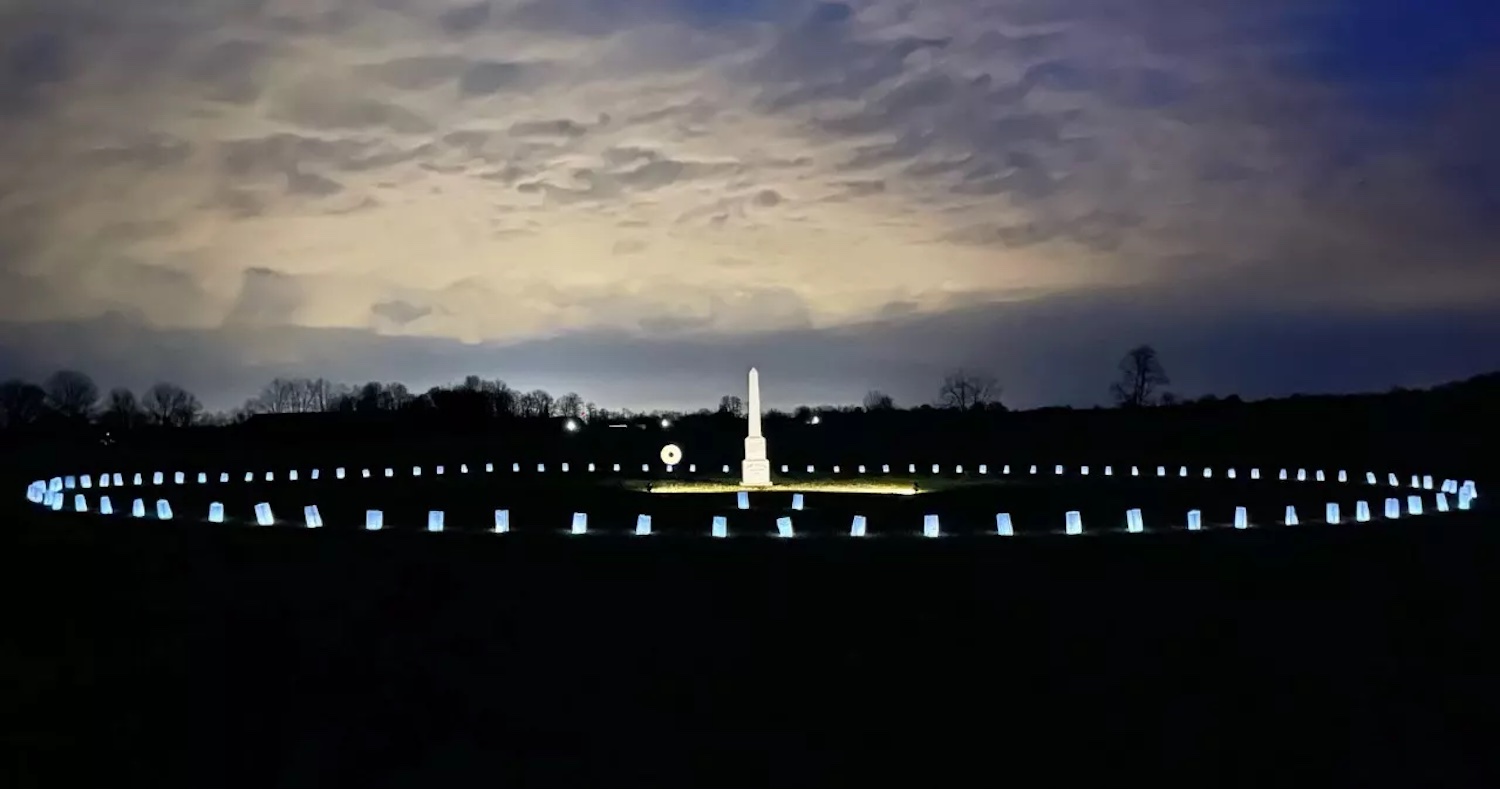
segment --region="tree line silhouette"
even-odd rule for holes
[[[1156,350],[1144,344],[1125,353],[1108,390],[1116,408],[1047,407],[1014,413],[1005,407],[997,378],[983,371],[956,368],[943,377],[932,401],[903,408],[889,394],[873,389],[857,404],[812,406],[764,413],[765,428],[784,459],[865,448],[871,452],[907,451],[930,454],[1014,452],[1097,445],[1128,453],[1259,452],[1270,458],[1295,445],[1336,454],[1383,452],[1395,456],[1409,448],[1444,445],[1450,457],[1489,458],[1487,447],[1500,429],[1500,373],[1418,391],[1401,389],[1362,395],[1301,395],[1243,403],[1236,395],[1181,399],[1166,390],[1171,381]],[[195,395],[172,383],[157,383],[138,395],[122,387],[104,392],[82,372],[63,370],[38,383],[16,380],[0,382],[0,434],[41,439],[66,433],[83,439],[104,432],[107,444],[130,436],[158,446],[219,440],[206,435],[194,440],[180,428],[244,427],[237,441],[356,442],[368,436],[370,441],[439,442],[491,441],[507,434],[536,448],[565,431],[575,434],[570,446],[660,446],[658,431],[671,429],[675,440],[720,447],[726,457],[739,451],[746,405],[740,395],[724,395],[715,406],[693,412],[617,410],[600,406],[578,394],[514,389],[501,380],[471,375],[460,382],[415,393],[400,383],[371,382],[350,386],[312,378],[276,378],[242,405],[225,413],[207,413]],[[646,430],[599,430],[595,427],[632,427]]]
[[[40,384],[14,379],[0,383],[0,429],[93,424],[118,432],[148,426],[177,428],[241,423],[257,415],[439,413],[456,417],[490,419],[519,418],[570,418],[585,422],[685,416],[678,412],[614,410],[603,408],[573,392],[556,396],[542,389],[516,390],[502,380],[470,375],[456,385],[435,387],[416,395],[400,382],[343,385],[321,378],[275,378],[241,406],[226,413],[206,413],[197,397],[176,384],[164,382],[153,385],[139,396],[122,386],[104,393],[87,373],[61,369]],[[1007,410],[1000,400],[1002,389],[992,374],[959,368],[944,376],[935,403],[918,405],[917,410],[945,409],[962,412]],[[1158,404],[1157,390],[1168,381],[1153,349],[1144,345],[1129,352],[1121,363],[1122,380],[1112,390],[1118,403],[1126,407]],[[822,412],[887,412],[900,410],[891,395],[872,389],[858,406],[801,406],[789,414],[772,411],[771,416],[804,420],[815,418]],[[701,409],[695,416],[722,414],[743,418],[746,409],[740,396],[724,395],[715,409]]]

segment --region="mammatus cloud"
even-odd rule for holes
[[[1355,316],[1479,309],[1500,303],[1500,234],[1489,228],[1500,184],[1495,114],[1477,110],[1496,81],[1496,52],[1433,21],[1465,13],[1471,0],[1445,0],[1392,34],[1445,56],[1365,80],[1359,46],[1332,33],[1365,23],[1371,5],[1302,2],[1042,0],[805,1],[403,0],[15,0],[0,4],[0,145],[0,318],[30,324],[111,319],[216,338],[228,356],[261,365],[313,363],[311,356],[267,337],[284,328],[505,345],[581,333],[655,344],[788,332],[818,338],[894,316],[932,320],[957,309],[1051,315],[1050,301],[1081,298],[1214,304],[1230,320],[1272,307]],[[987,350],[955,343],[912,353],[972,360]],[[1000,342],[1048,343],[1056,327],[1036,326]],[[82,353],[89,340],[76,336],[48,354]]]

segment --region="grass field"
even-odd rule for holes
[[[600,484],[497,477],[166,486],[180,514],[224,500],[238,525],[47,513],[14,495],[0,503],[0,574],[9,586],[0,672],[8,680],[3,786],[287,787],[764,787],[1011,784],[1255,786],[1485,786],[1496,706],[1491,608],[1500,595],[1500,528],[1483,498],[1476,512],[1335,527],[1315,522],[1329,496],[1350,507],[1366,486],[1213,480],[1077,480],[918,486],[927,492],[909,496],[806,491],[807,510],[789,513],[790,490],[753,494],[750,512],[735,511],[733,494],[645,494],[627,479]],[[1196,506],[1220,526],[1238,502],[1260,528],[1124,534],[1124,509],[1141,506],[1149,529]],[[1043,531],[1059,528],[1063,510],[1082,508],[1093,538],[980,539],[1002,506]],[[261,499],[286,516],[306,502],[323,506],[327,529],[245,527],[243,520]],[[854,511],[868,515],[872,535],[918,535],[924,511],[974,539],[839,539]],[[776,516],[791,513],[806,539],[704,539],[711,514],[728,514],[733,534],[770,534]],[[422,514],[436,502],[449,512],[452,534],[424,534]],[[516,533],[502,537],[482,532],[500,505],[515,512]],[[600,533],[567,539],[568,515],[583,510]],[[393,529],[362,532],[364,508],[384,507]],[[652,512],[660,538],[629,537],[638,511]],[[1276,525],[1285,504],[1305,502],[1303,528]]]

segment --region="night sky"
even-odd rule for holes
[[[1120,355],[1141,341],[1156,345],[1178,393],[1259,396],[1427,385],[1500,368],[1500,11],[1491,0],[594,0],[0,0],[0,379],[82,368],[104,387],[177,381],[214,409],[236,405],[276,374],[405,381],[416,390],[474,373],[525,389],[573,390],[607,407],[711,407],[758,365],[769,406],[854,401],[878,387],[904,405],[934,400],[944,370],[958,364],[994,372],[1011,407],[1104,402]]]

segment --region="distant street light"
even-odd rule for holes
[[[660,423],[661,428],[666,429],[670,428],[671,424],[670,419],[663,418]]]
[[[565,430],[569,432],[577,432],[579,429],[579,423],[573,419],[568,419],[564,425]]]

